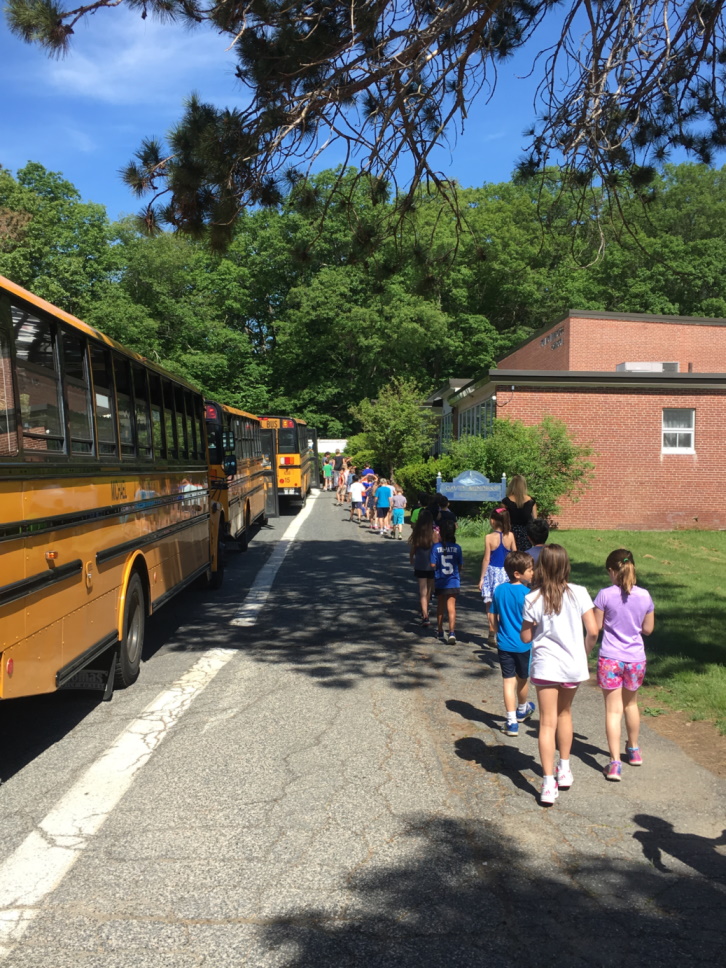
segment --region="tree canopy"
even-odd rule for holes
[[[650,203],[644,208],[633,193],[624,197],[622,219],[615,214],[601,228],[620,245],[608,245],[599,260],[600,235],[551,171],[538,179],[460,189],[474,232],[458,236],[455,216],[441,199],[421,192],[397,239],[383,237],[370,251],[361,230],[373,230],[391,202],[373,202],[349,171],[340,182],[356,206],[337,206],[334,188],[339,172],[323,172],[311,178],[312,202],[308,192],[293,192],[281,207],[242,213],[227,251],[213,255],[205,244],[174,232],[147,237],[131,221],[110,225],[102,207],[86,204],[72,183],[32,162],[15,174],[0,168],[0,272],[194,383],[220,401],[254,412],[287,412],[303,417],[324,436],[346,437],[361,425],[349,408],[379,395],[396,377],[417,383],[424,397],[450,377],[477,377],[524,339],[572,309],[726,317],[726,173],[700,165],[667,166],[654,182]],[[325,232],[319,232],[319,209],[327,208]]]
[[[236,77],[248,94],[246,108],[221,110],[193,94],[166,144],[147,138],[124,173],[129,186],[151,199],[143,217],[148,229],[164,223],[196,234],[208,230],[213,245],[221,249],[233,239],[235,221],[246,205],[278,203],[291,185],[298,184],[321,153],[337,142],[367,178],[372,200],[384,198],[404,159],[413,172],[404,192],[394,192],[396,214],[410,210],[422,179],[432,180],[455,211],[461,212],[455,189],[431,164],[432,149],[455,138],[473,100],[486,96],[496,82],[498,64],[531,41],[533,73],[538,77],[537,110],[520,170],[530,174],[558,162],[585,191],[600,179],[607,191],[617,193],[623,182],[639,189],[650,182],[671,148],[678,145],[704,163],[726,144],[724,0],[631,0],[627,3],[566,0],[240,0],[234,3],[199,0],[96,0],[70,9],[56,0],[7,0],[7,16],[11,29],[26,41],[39,43],[52,54],[66,53],[77,22],[99,11],[124,6],[169,21],[210,25],[227,36],[237,56]]]

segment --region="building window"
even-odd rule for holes
[[[677,409],[665,408],[662,414],[662,453],[695,453],[695,409]]]
[[[496,415],[496,404],[493,398],[489,399],[466,410],[460,414],[459,429],[459,437],[470,436],[488,437],[492,433],[494,419]]]

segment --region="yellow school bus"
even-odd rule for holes
[[[314,450],[310,445],[309,432],[306,422],[297,418],[281,416],[261,417],[261,426],[263,430],[272,430],[275,435],[275,451],[277,492],[281,499],[298,499],[304,503],[311,486],[318,481]]]
[[[130,685],[139,674],[146,617],[198,577],[210,582],[217,565],[218,541],[208,497],[208,472],[203,397],[195,388],[128,350],[82,322],[0,276],[0,699],[50,692],[70,682],[82,669],[106,660],[117,685]]]
[[[266,492],[271,482],[271,473],[263,460],[259,418],[242,410],[207,400],[205,404],[208,443],[210,490],[211,499],[220,505],[221,513],[220,530],[226,542],[236,542],[242,550],[246,550],[253,524],[257,522],[266,523]]]

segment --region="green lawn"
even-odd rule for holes
[[[641,709],[652,716],[668,708],[683,710],[693,719],[713,720],[722,733],[726,731],[726,532],[610,532],[577,530],[552,532],[549,542],[564,545],[572,560],[572,580],[587,587],[593,597],[609,580],[603,564],[609,552],[620,547],[630,549],[634,553],[639,583],[649,590],[655,602],[656,624],[654,633],[646,642],[648,669]],[[483,542],[482,538],[461,538],[467,577],[474,582],[479,579]]]

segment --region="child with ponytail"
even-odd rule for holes
[[[492,511],[490,517],[491,533],[486,536],[479,588],[483,597],[485,612],[488,612],[495,588],[499,585],[509,580],[504,567],[504,561],[509,553],[516,550],[516,543],[511,527],[509,512],[502,506]],[[494,635],[490,625],[490,638]]]
[[[650,593],[637,585],[633,554],[628,549],[617,549],[608,556],[605,565],[613,584],[599,592],[594,601],[596,624],[603,632],[598,662],[598,683],[603,692],[606,714],[606,733],[611,761],[605,771],[606,779],[620,782],[622,769],[620,755],[621,725],[624,714],[627,736],[626,758],[632,767],[642,765],[642,758],[638,744],[640,723],[637,692],[644,680],[646,664],[643,636],[652,633],[654,626],[654,606]]]

